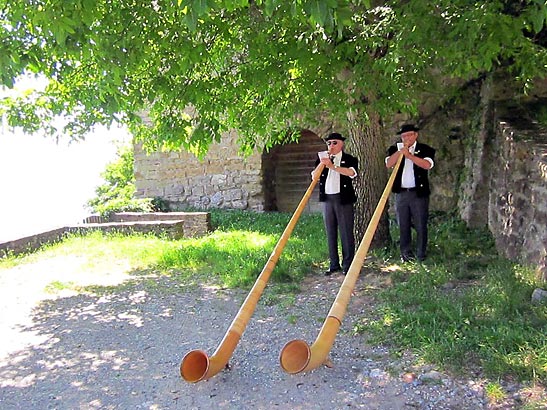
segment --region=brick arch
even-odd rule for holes
[[[298,143],[294,142],[275,147],[269,152],[263,154],[262,160],[265,194],[265,210],[293,213],[298,205],[311,182],[311,172],[314,167],[318,152],[326,149],[325,142],[314,133],[308,130],[302,130]],[[317,186],[306,207],[305,212],[315,212],[320,210],[318,198]]]

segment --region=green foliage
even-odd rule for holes
[[[542,126],[547,127],[547,102],[545,99],[541,99],[536,102],[528,105],[524,107],[525,111],[532,119],[532,121],[538,122]]]
[[[152,210],[156,212],[168,212],[170,211],[170,207],[168,201],[160,197],[153,197],[151,201]]]
[[[132,146],[121,147],[118,151],[118,158],[107,165],[105,170],[101,175],[106,182],[95,189],[96,197],[87,202],[87,206],[95,213],[105,216],[117,212],[143,212],[164,211],[168,210],[167,204],[162,200],[158,198],[153,199],[147,198],[133,198],[136,190],[135,186],[133,149]]]
[[[125,123],[148,149],[187,149],[203,157],[211,142],[218,141],[224,131],[237,129],[242,152],[274,145],[285,138],[288,130],[315,123],[319,116],[326,122],[346,121],[348,112],[379,113],[383,116],[399,111],[415,111],[417,90],[437,90],[446,78],[476,78],[498,69],[506,69],[527,88],[535,78],[544,78],[547,71],[547,54],[545,48],[545,2],[537,0],[511,2],[496,0],[481,2],[441,0],[434,4],[417,0],[401,2],[372,2],[368,0],[215,0],[184,0],[160,2],[85,0],[66,2],[45,0],[39,3],[28,1],[3,1],[0,13],[0,82],[9,87],[23,73],[43,75],[51,81],[45,90],[0,102],[0,112],[10,125],[24,127],[29,133],[39,128],[81,137],[96,124]],[[68,120],[61,131],[51,125],[59,114]],[[149,112],[151,127],[143,126],[138,112]]]

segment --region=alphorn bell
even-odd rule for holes
[[[198,382],[210,378],[226,367],[255,309],[256,305],[285,246],[318,181],[324,165],[320,163],[320,166],[313,176],[312,181],[292,216],[267,262],[231,324],[223,339],[211,357],[202,350],[192,350],[184,356],[180,365],[180,375],[188,382]]]
[[[305,341],[297,339],[289,342],[284,346],[280,354],[280,365],[288,373],[294,374],[311,370],[323,364],[331,367],[331,363],[328,357],[341,323],[364,261],[386,203],[389,197],[391,188],[403,157],[401,154],[396,163],[377,206],[369,223],[366,231],[334,302],[322,327],[319,334],[311,347]]]

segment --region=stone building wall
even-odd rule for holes
[[[494,151],[497,165],[491,174],[489,186],[488,225],[496,241],[496,247],[509,258],[522,260],[537,266],[538,270],[547,281],[547,129],[519,129],[517,125],[500,120],[497,129]]]
[[[456,211],[469,227],[488,227],[495,240],[497,250],[506,257],[537,267],[538,272],[547,281],[547,126],[541,126],[536,116],[547,106],[547,84],[539,85],[534,97],[516,98],[517,92],[511,90],[509,82],[490,78],[482,82],[470,85],[455,104],[447,104],[441,109],[425,100],[419,116],[421,128],[419,139],[437,148],[435,166],[430,172],[432,191],[430,206],[431,211]]]
[[[475,105],[475,96],[468,96],[469,105],[464,109],[439,113],[434,113],[425,120],[420,126],[419,141],[433,147],[436,151],[434,165],[429,174],[431,188],[430,207],[431,211],[449,212],[457,209],[461,191],[461,186],[465,174],[466,146],[474,136],[472,131],[473,115],[470,108]]]
[[[264,199],[261,166],[261,155],[256,153],[246,158],[242,157],[238,152],[238,147],[235,134],[231,133],[225,136],[220,143],[212,144],[206,158],[200,161],[194,155],[184,151],[180,152],[155,152],[147,154],[140,145],[136,145],[134,154],[135,162],[136,196],[140,198],[150,198],[159,197],[168,202],[171,210],[223,208],[232,209],[243,209],[259,211],[264,210]]]
[[[538,118],[542,106],[547,106],[547,98],[542,97],[541,87],[534,99],[514,99],[504,84],[487,81],[482,84],[479,102],[474,108],[475,114],[469,125],[470,136],[462,147],[465,157],[463,164],[455,163],[451,166],[461,168],[458,202],[459,215],[470,227],[487,226],[495,239],[497,250],[506,257],[536,266],[539,274],[547,281],[547,126],[541,124]]]
[[[460,185],[458,191],[458,206],[461,218],[471,227],[486,226],[488,219],[487,214],[489,195],[489,181],[493,163],[495,163],[492,148],[494,144],[496,123],[494,103],[492,97],[492,88],[489,83],[485,83],[481,88],[477,103],[473,105],[474,113],[468,125],[469,138],[466,138],[462,147],[463,161],[460,167]]]

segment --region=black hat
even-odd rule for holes
[[[325,141],[336,140],[346,141],[345,140],[346,138],[341,135],[342,134],[336,133],[330,133],[325,139]]]
[[[405,132],[415,131],[413,132],[419,131],[419,128],[417,127],[413,124],[404,124],[401,128],[397,133],[398,134],[407,133]]]

